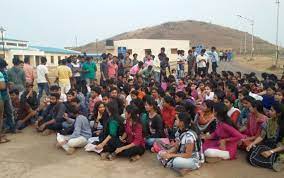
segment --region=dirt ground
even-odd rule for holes
[[[55,135],[44,137],[35,132],[32,128],[27,128],[22,133],[8,136],[12,141],[6,144],[0,144],[0,178],[86,178],[102,178],[100,177],[115,178],[119,177],[122,178],[147,178],[151,177],[160,178],[165,178],[176,177],[177,175],[174,171],[163,168],[156,159],[156,155],[148,152],[137,162],[131,163],[126,159],[118,159],[112,162],[106,161],[101,161],[96,154],[84,152],[82,149],[77,151],[74,155],[70,156],[66,155],[64,151],[55,148]],[[204,164],[199,170],[191,172],[191,173],[185,177],[198,178],[249,178],[253,177],[262,178],[279,178],[284,176],[284,171],[280,173],[276,173],[271,170],[253,167],[247,164],[244,153],[240,152],[237,160],[220,162],[216,164]],[[218,71],[227,70],[247,72],[255,71],[259,76],[262,70],[260,67],[250,67],[253,65],[246,65],[244,61],[237,60],[230,63],[222,63]]]
[[[63,150],[56,149],[55,144],[55,135],[46,136],[42,136],[37,133],[31,128],[27,128],[21,133],[14,135],[8,135],[12,141],[8,143],[0,145],[0,178],[84,178],[101,178],[105,177],[110,178],[117,178],[118,176],[121,178],[147,178],[151,177],[160,178],[167,178],[179,176],[175,172],[169,169],[163,168],[156,159],[156,155],[148,152],[138,161],[134,163],[130,163],[127,159],[118,159],[114,161],[101,161],[97,154],[84,152],[82,149],[75,152],[75,154],[70,156],[65,154]],[[284,172],[276,173],[271,170],[253,167],[247,164],[246,162],[244,153],[239,153],[238,159],[233,161],[224,161],[214,164],[205,164],[198,170],[192,172],[185,177],[198,178],[249,178],[253,177],[262,178],[281,178],[284,176]]]
[[[261,72],[265,72],[277,74],[278,76],[282,75],[282,74],[284,70],[283,65],[284,67],[284,59],[279,59],[279,60],[277,68],[273,69],[271,67],[275,62],[275,61],[274,57],[270,56],[255,56],[253,60],[249,60],[249,57],[245,58],[242,56],[237,56],[235,60],[240,66],[249,68],[253,70],[256,70]]]

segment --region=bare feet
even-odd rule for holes
[[[140,159],[141,158],[140,155],[137,155],[130,158],[131,163],[132,162],[134,162]]]
[[[42,136],[47,136],[52,134],[54,132],[48,129],[47,129],[42,132]]]
[[[0,144],[6,143],[11,141],[5,136],[7,135],[1,135],[0,138]]]
[[[106,160],[110,154],[111,153],[106,152],[104,153],[102,153],[100,154],[101,160]]]
[[[66,151],[68,155],[72,155],[75,151],[75,148],[69,147]]]

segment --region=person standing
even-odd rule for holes
[[[153,60],[153,64],[154,76],[155,80],[160,83],[161,82],[160,79],[160,74],[161,70],[160,63],[160,59],[155,57]]]
[[[192,50],[189,50],[188,53],[187,61],[188,65],[188,73],[190,76],[194,76],[195,74],[195,67],[196,57],[194,55]]]
[[[184,50],[178,50],[177,66],[178,79],[183,78],[184,76],[184,67],[185,63]]]
[[[19,92],[23,92],[25,89],[26,78],[24,70],[20,67],[20,59],[16,57],[14,57],[13,60],[13,64],[14,66],[7,71],[9,81],[13,88],[13,89],[17,89]]]
[[[37,76],[38,92],[39,92],[38,95],[38,101],[40,104],[40,100],[42,96],[43,92],[44,89],[46,95],[49,95],[49,87],[50,81],[48,77],[48,68],[46,67],[47,59],[45,57],[41,57],[41,64],[37,66]]]
[[[4,101],[2,97],[2,90],[5,90],[6,89],[6,85],[4,76],[2,72],[0,72],[0,91],[1,89],[0,98],[0,144],[5,143],[10,141],[11,140],[7,139],[5,135],[3,135],[3,121],[4,117],[3,119],[4,111]],[[0,59],[0,65],[2,69],[2,63],[3,65],[5,61],[2,59]]]
[[[133,61],[132,62],[134,67],[136,64],[138,64],[139,60],[138,59],[138,55],[139,54],[135,53],[133,55]]]
[[[104,57],[103,58],[102,63],[100,65],[100,71],[101,75],[100,80],[100,85],[106,85],[106,81],[108,78],[108,65],[106,56]]]
[[[26,82],[32,84],[34,83],[34,79],[35,79],[33,67],[30,65],[30,59],[27,55],[24,59],[24,65],[23,69],[25,73],[26,78]]]
[[[111,79],[117,79],[118,71],[117,58],[116,56],[112,56],[114,57],[108,61],[108,77]]]
[[[93,60],[92,62],[90,57],[87,57],[85,62],[84,63],[82,67],[82,71],[84,74],[84,79],[85,79],[88,86],[90,86],[96,78],[96,74],[97,68],[96,64]]]
[[[4,59],[0,58],[0,72],[3,74],[5,85],[4,89],[0,90],[1,98],[3,102],[4,110],[4,114],[6,117],[4,121],[4,128],[9,132],[15,133],[16,132],[16,128],[15,125],[13,112],[12,108],[12,104],[11,99],[8,93],[8,75],[6,71],[6,68],[8,65]]]
[[[130,57],[130,52],[127,52],[125,58],[124,63],[124,67],[123,65],[124,69],[124,72],[129,72],[131,68],[133,65],[132,61]]]
[[[60,89],[61,87],[61,92],[66,94],[71,88],[71,84],[70,80],[72,76],[72,72],[70,68],[65,64],[67,64],[67,60],[65,59],[63,59],[60,66],[58,66],[57,71],[57,78]]]
[[[205,56],[206,49],[202,49],[201,52],[201,54],[197,56],[196,60],[197,66],[197,70],[199,75],[206,74],[207,69],[206,65],[208,61],[206,54]]]
[[[212,72],[217,73],[217,69],[219,60],[218,53],[216,51],[216,47],[212,47],[211,50],[212,51],[208,53],[209,57],[210,61],[211,59],[212,68]]]

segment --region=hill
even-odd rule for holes
[[[232,49],[239,52],[240,47],[241,39],[244,39],[244,32],[231,28],[213,24],[199,21],[187,20],[188,21],[170,22],[155,26],[143,28],[136,30],[120,34],[108,39],[116,40],[129,39],[162,39],[185,40],[190,40],[192,45],[202,44],[208,47],[215,46],[220,49]],[[255,37],[255,53],[267,53],[271,52],[275,49],[274,45],[258,37]],[[98,42],[96,51],[96,42],[92,42],[83,46],[72,49],[84,52],[85,51],[90,53],[99,52],[103,52],[105,48],[105,40]],[[248,53],[250,50],[250,45],[251,39],[248,33],[247,43],[248,47],[247,46]]]

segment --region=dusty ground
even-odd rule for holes
[[[152,177],[159,178],[177,177],[177,174],[170,170],[162,167],[158,162],[155,154],[147,153],[137,163],[131,163],[125,159],[119,159],[112,162],[104,161],[100,161],[99,157],[95,154],[87,153],[82,150],[78,150],[73,156],[67,156],[64,151],[55,149],[55,135],[45,137],[41,136],[35,132],[31,128],[27,128],[23,133],[12,135],[8,135],[12,141],[9,143],[0,145],[0,178],[86,178],[98,178],[103,177],[112,178],[129,178],[127,177],[136,178],[148,178]],[[202,178],[249,178],[253,177],[262,178],[279,178],[284,176],[284,171],[281,173],[276,173],[270,170],[252,167],[246,163],[245,157],[245,153],[240,153],[238,159],[233,161],[225,161],[214,164],[204,164],[200,170],[194,171],[187,176],[193,178],[197,177]],[[247,72],[255,71],[259,76],[261,72],[261,69],[257,69],[238,61],[239,62],[226,63],[222,63],[218,71],[227,70]]]
[[[235,60],[240,66],[245,67],[262,72],[266,72],[273,73],[279,75],[281,75],[282,74],[284,70],[283,66],[284,64],[284,60],[283,58],[279,59],[278,65],[276,69],[271,69],[271,67],[275,62],[275,61],[274,57],[270,56],[255,56],[253,60],[247,60],[250,58],[245,58],[242,56],[238,56]]]
[[[119,177],[122,178],[147,178],[151,177],[160,178],[166,178],[175,177],[178,175],[171,170],[163,168],[156,159],[155,154],[147,153],[137,162],[131,163],[126,159],[118,159],[112,162],[106,161],[101,161],[96,154],[87,153],[82,150],[78,150],[74,155],[70,156],[66,155],[64,151],[55,148],[55,135],[45,137],[38,134],[30,128],[28,128],[22,133],[8,136],[12,141],[9,143],[0,145],[0,178],[85,178],[102,178],[100,177],[115,178]],[[279,178],[284,176],[284,172],[280,173],[276,173],[270,170],[259,168],[255,168],[247,164],[243,153],[240,153],[238,159],[233,161],[225,161],[214,164],[205,164],[199,169],[201,170],[191,172],[191,173],[185,177],[197,178],[249,178],[253,177],[262,178]]]

